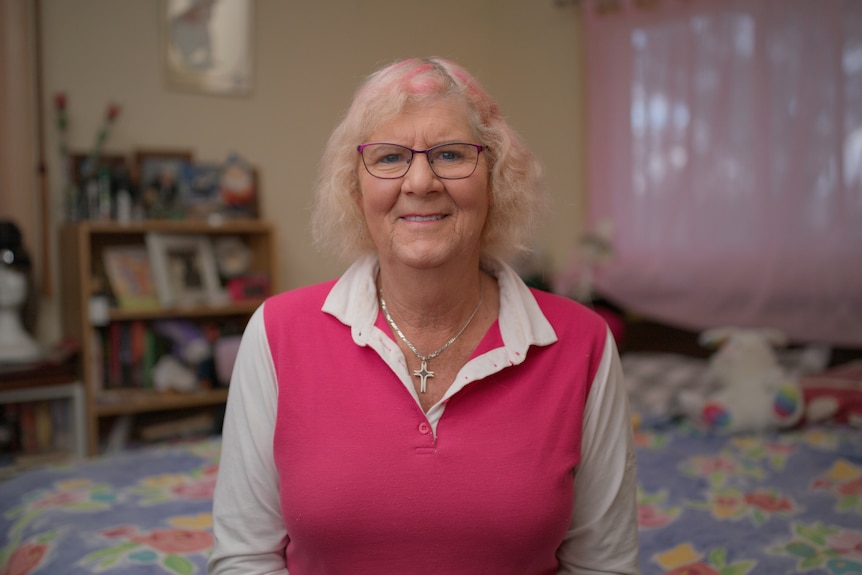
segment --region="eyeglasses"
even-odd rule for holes
[[[477,167],[479,155],[486,147],[480,145],[465,143],[450,143],[442,144],[423,150],[414,150],[404,146],[388,143],[366,143],[357,147],[366,169],[372,176],[383,179],[396,179],[405,176],[411,166],[415,154],[425,154],[432,172],[441,179],[463,179],[472,175]]]

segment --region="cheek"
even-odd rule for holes
[[[460,205],[466,210],[474,213],[482,218],[486,218],[491,208],[491,193],[486,181],[485,185],[479,185],[462,191],[458,200]]]
[[[355,197],[360,212],[367,218],[372,218],[381,214],[385,214],[391,210],[398,197],[398,189],[396,184],[382,180],[376,180],[369,182],[360,180],[359,185],[359,189]]]

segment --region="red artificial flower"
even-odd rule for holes
[[[112,122],[118,116],[120,111],[120,107],[116,104],[110,104],[108,108],[106,117],[109,122]]]
[[[66,95],[62,92],[58,92],[55,96],[54,101],[56,109],[61,110],[65,110],[66,106]]]

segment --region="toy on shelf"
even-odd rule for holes
[[[171,390],[185,392],[198,390],[200,377],[213,358],[213,346],[203,330],[190,320],[180,319],[167,319],[152,322],[154,331],[172,342],[172,352],[161,357],[154,368],[154,387],[161,391]]]

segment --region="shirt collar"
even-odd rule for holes
[[[482,268],[497,278],[500,291],[499,327],[509,360],[514,364],[522,362],[530,345],[545,346],[557,341],[557,336],[549,322],[542,312],[531,290],[507,263],[496,259],[483,260]],[[372,333],[379,311],[375,281],[379,263],[376,255],[366,255],[354,262],[336,282],[323,304],[322,311],[330,314],[350,328],[354,342],[358,345],[365,346]]]

